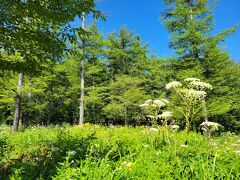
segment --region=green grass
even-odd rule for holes
[[[240,137],[229,133],[225,133],[218,137],[208,139],[202,135],[192,132],[188,134],[183,131],[179,132],[170,132],[165,129],[161,129],[158,131],[152,131],[146,127],[105,127],[88,125],[71,127],[70,126],[60,127],[35,127],[25,130],[24,132],[12,133],[8,127],[0,127],[0,179],[57,179],[55,180],[83,179],[149,179],[240,179]]]

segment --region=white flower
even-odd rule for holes
[[[163,118],[164,119],[172,117],[172,112],[166,111],[167,112],[164,112],[160,115],[158,115],[159,118]]]
[[[150,146],[148,144],[144,144],[143,147],[148,148]]]
[[[240,151],[234,151],[235,154],[240,155]]]
[[[195,81],[199,82],[201,80],[197,78],[187,78],[183,81],[189,81],[190,82]]]
[[[152,103],[152,99],[147,99],[149,100],[146,100],[144,104],[148,104]]]
[[[141,104],[140,107],[147,107],[149,105],[147,104],[143,103],[145,104]]]
[[[133,163],[129,162],[124,161],[122,164],[122,166],[124,166],[129,168],[133,165],[131,164]]]
[[[154,100],[153,103],[154,104],[158,106],[159,107],[163,107],[167,105],[162,101],[160,100]]]
[[[212,86],[208,83],[202,82],[192,81],[190,84],[197,88],[208,89],[212,89]]]
[[[171,124],[170,129],[179,129],[179,126],[177,125],[172,125]]]
[[[212,146],[217,147],[217,143],[213,143]]]
[[[237,144],[233,143],[232,146],[238,146],[240,144]]]
[[[174,82],[168,83],[166,86],[167,91],[168,90],[172,88],[177,88],[182,86],[182,84],[181,83],[177,81],[172,81]]]
[[[71,151],[70,154],[74,156],[78,153],[75,151]]]
[[[188,148],[188,145],[182,144],[184,145],[179,145],[184,148]]]
[[[218,123],[214,122],[207,121],[209,122],[204,122],[200,124],[200,127],[202,127],[202,130],[207,131],[209,130],[214,131],[218,130],[221,126],[222,127],[223,126]]]
[[[156,128],[150,127],[150,131],[156,132],[160,131]]]
[[[239,139],[235,142],[240,143],[240,139]]]
[[[157,117],[150,115],[145,116],[150,118],[152,119]]]
[[[160,100],[166,104],[168,104],[170,102],[166,99],[162,99]]]
[[[204,91],[198,91],[193,89],[189,89],[187,92],[186,90],[185,97],[189,98],[188,97],[196,98],[200,98],[201,96],[205,96],[206,94],[206,92]]]

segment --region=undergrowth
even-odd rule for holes
[[[24,180],[39,179],[53,179],[57,180],[82,179],[165,179],[240,179],[240,137],[230,133],[226,133],[214,138],[210,139],[200,134],[193,132],[187,133],[183,131],[179,132],[172,132],[163,128],[155,129],[150,129],[146,127],[104,127],[87,124],[83,126],[47,127],[33,127],[22,132],[12,133],[8,127],[0,127],[0,179],[20,179]]]

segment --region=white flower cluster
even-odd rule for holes
[[[128,168],[132,166],[132,164],[133,163],[124,161],[122,164],[122,166],[124,166],[128,167]]]
[[[168,104],[170,102],[166,99],[162,99],[160,100],[166,104]]]
[[[219,124],[219,123],[207,121],[208,122],[205,122],[201,123],[200,127],[202,127],[202,130],[207,131],[216,131],[223,126]]]
[[[212,89],[212,86],[208,83],[202,82],[193,81],[190,83],[193,87],[197,88],[202,89]]]
[[[196,78],[187,78],[183,81],[194,82],[192,81],[196,82],[200,82],[200,79]]]
[[[172,112],[167,111],[165,112],[164,112],[160,115],[158,115],[159,118],[166,119],[171,118],[173,116],[172,113]]]
[[[152,119],[157,118],[155,117],[156,116],[150,115],[145,116]]]
[[[146,100],[143,105],[142,103],[141,105],[139,106],[144,108],[149,106],[156,107],[160,107],[158,108],[166,106],[167,103],[169,103],[169,101],[165,99],[158,100],[154,100],[151,99],[147,100]]]
[[[181,128],[177,125],[172,125],[171,124],[170,129],[178,129]]]
[[[141,104],[140,107],[147,107],[149,105],[145,103],[143,104]]]
[[[172,81],[174,82],[171,82],[166,85],[166,89],[168,90],[172,88],[178,88],[182,86],[182,84],[181,83],[177,81]]]
[[[188,97],[193,98],[197,98],[197,99],[203,96],[206,96],[207,93],[204,91],[200,91],[192,89],[190,89],[186,91],[185,96],[186,98],[190,98]]]
[[[167,105],[162,101],[160,100],[154,100],[153,103],[154,104],[158,106],[159,107],[163,107]]]
[[[149,99],[145,101],[145,104],[150,104],[154,101],[151,99]]]
[[[158,132],[159,130],[159,129],[152,127],[150,127],[150,131],[154,132]]]

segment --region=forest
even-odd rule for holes
[[[163,58],[153,53],[143,41],[140,35],[125,26],[106,35],[99,30],[96,21],[101,20],[108,22],[108,18],[101,9],[98,9],[94,0],[70,0],[66,1],[44,0],[21,0],[15,1],[7,0],[0,2],[0,137],[0,179],[160,179],[238,179],[240,175],[240,136],[240,64],[229,56],[229,52],[221,48],[227,37],[233,35],[238,29],[237,24],[214,35],[214,14],[215,2],[206,0],[164,0],[165,8],[159,15],[170,35],[169,47],[174,51],[174,55]],[[78,21],[79,27],[72,27],[73,21]],[[90,16],[91,23],[86,23]],[[150,168],[144,172],[145,167]]]

